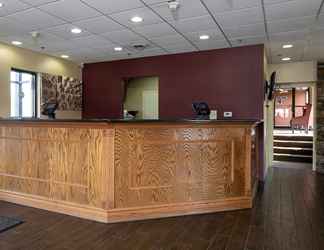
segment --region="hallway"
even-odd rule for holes
[[[154,220],[113,224],[103,224],[26,207],[0,202],[0,215],[13,216],[23,219],[25,223],[0,235],[0,250],[22,249],[71,250],[110,249],[114,250],[125,249],[150,249],[154,250],[171,249],[216,249],[237,250],[241,249],[256,250],[320,250],[324,247],[324,176],[313,173],[309,164],[283,163],[277,163],[269,172],[266,184],[263,190],[258,193],[253,210],[246,210]]]

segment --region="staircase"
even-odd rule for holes
[[[312,163],[313,147],[313,137],[304,135],[303,136],[295,135],[297,136],[291,135],[274,135],[274,160],[279,161],[301,162]]]

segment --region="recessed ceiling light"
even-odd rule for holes
[[[289,57],[285,57],[280,60],[284,61],[290,61],[292,59]]]
[[[135,23],[138,23],[143,21],[143,18],[138,16],[135,16],[131,18],[131,21]]]
[[[66,59],[70,57],[67,55],[61,55],[61,59],[62,58]]]
[[[11,42],[12,44],[17,46],[22,45],[22,42],[18,41],[13,41]]]
[[[199,39],[200,37],[200,40],[206,40],[210,38],[209,35],[200,35]]]
[[[124,49],[121,47],[115,47],[114,50],[117,51],[122,51]]]
[[[3,3],[0,3],[0,8],[3,7]]]
[[[291,44],[286,44],[281,47],[283,48],[292,48],[294,46]]]
[[[75,28],[71,29],[71,32],[75,34],[78,34],[82,32],[82,30],[78,28]]]

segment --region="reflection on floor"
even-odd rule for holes
[[[263,189],[259,192],[253,209],[219,213],[134,222],[111,224],[103,224],[8,203],[0,202],[0,214],[19,217],[26,222],[22,225],[4,233],[0,234],[0,249],[9,250],[17,249],[76,250],[100,250],[104,249],[121,250],[132,250],[141,249],[145,250],[182,249],[198,250],[203,249],[244,250],[322,250],[324,245],[324,229],[323,225],[324,217],[324,176],[312,172],[310,164],[276,163],[274,167],[269,169],[267,180]]]

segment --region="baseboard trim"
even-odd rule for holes
[[[113,209],[108,211],[108,221],[111,222],[136,221],[136,220],[153,219],[169,217],[190,215],[210,213],[235,210],[252,208],[252,197],[241,197],[239,198],[230,198],[223,200],[214,201],[194,202],[182,203],[163,205],[153,206],[139,207],[119,209]]]
[[[45,198],[38,196],[2,190],[0,190],[0,200],[8,202],[26,206],[45,210],[49,211],[63,214],[77,217],[85,219],[92,220],[99,222],[107,223],[108,221],[107,214],[106,210],[88,206],[84,206],[68,202],[53,200]]]
[[[192,202],[160,205],[126,208],[106,210],[88,206],[84,206],[68,202],[53,200],[37,196],[2,190],[0,190],[0,200],[26,206],[63,214],[104,223],[111,223],[151,219],[198,214],[211,213],[217,212],[251,208],[252,206],[252,197],[229,198],[220,200],[199,202]]]

